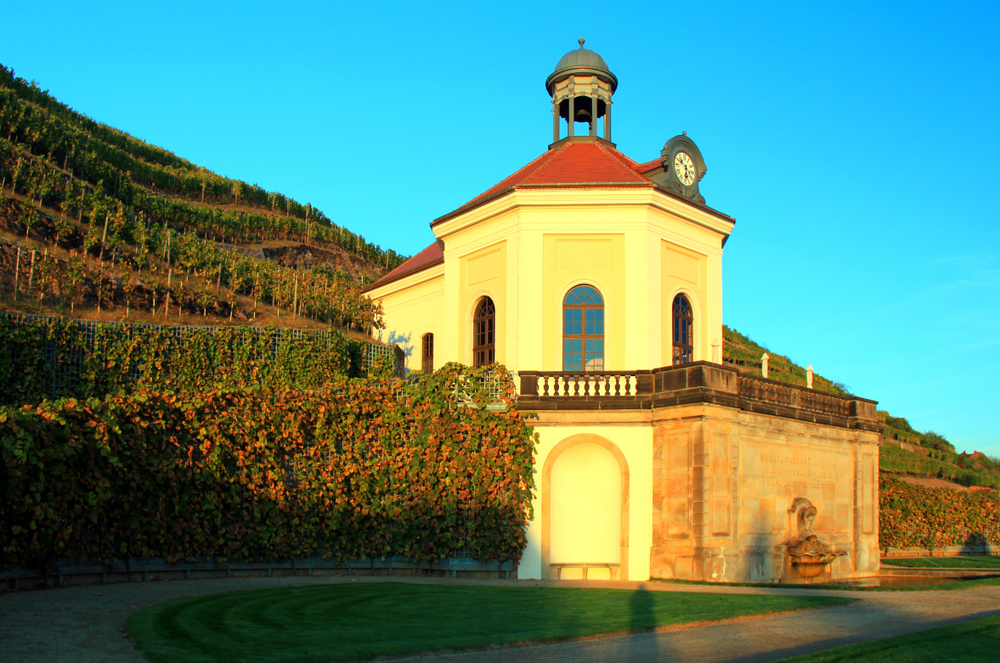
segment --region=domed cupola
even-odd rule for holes
[[[560,141],[560,118],[567,120],[567,137],[574,137],[574,122],[588,122],[590,137],[598,137],[596,120],[604,116],[604,140],[611,141],[610,107],[612,103],[611,98],[617,87],[618,81],[601,56],[595,52],[584,48],[585,39],[580,38],[580,47],[564,55],[557,64],[554,71],[546,80],[546,89],[552,97],[553,109],[553,143]]]

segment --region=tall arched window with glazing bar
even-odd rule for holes
[[[687,298],[683,294],[679,294],[674,297],[672,308],[672,335],[673,365],[685,364],[693,361],[693,315],[691,306]]]
[[[422,336],[421,351],[421,370],[425,373],[429,373],[433,372],[434,358],[434,337],[433,333],[428,333]]]
[[[563,320],[563,370],[581,372],[604,371],[604,300],[596,289],[588,285],[580,285],[569,291],[564,299]]]
[[[473,323],[473,366],[477,367],[489,365],[495,362],[495,324],[496,312],[493,300],[489,297],[482,297],[476,306]]]

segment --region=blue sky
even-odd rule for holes
[[[650,3],[620,6],[615,3],[381,3],[253,2],[89,3],[38,0],[5,6],[0,61],[79,111],[222,174],[288,194],[380,245],[411,255],[432,241],[427,223],[467,201],[543,152],[551,139],[551,114],[544,79],[582,36],[619,78],[611,134],[621,151],[641,162],[655,158],[668,139],[684,130],[697,142],[709,168],[700,188],[709,205],[738,219],[724,257],[724,321],[752,338],[847,386],[922,430],[934,429],[963,449],[1000,455],[1000,426],[990,415],[1000,398],[1000,232],[996,218],[1000,197],[1000,2],[978,3]]]

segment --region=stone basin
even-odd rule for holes
[[[814,578],[824,573],[830,563],[837,557],[846,554],[842,552],[838,553],[829,552],[827,553],[789,553],[789,561],[794,567],[799,577],[805,579]]]

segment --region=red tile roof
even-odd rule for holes
[[[441,241],[435,241],[434,243],[379,279],[361,291],[366,292],[374,288],[396,280],[431,266],[443,262],[443,250]]]
[[[652,181],[637,172],[639,164],[615,149],[598,141],[588,142],[567,142],[543,154],[510,176],[454,211],[436,220],[433,224],[474,207],[513,188],[521,186],[539,187],[554,186],[609,186],[652,185]]]
[[[636,165],[635,170],[640,173],[645,173],[653,170],[663,165],[663,161],[662,157],[645,163]]]
[[[655,186],[654,182],[642,174],[663,165],[661,158],[640,164],[620,152],[598,140],[580,142],[566,141],[561,145],[547,151],[513,174],[457,209],[433,221],[432,226],[466,211],[518,187],[542,188],[571,187],[590,187]],[[434,265],[443,262],[443,251],[440,243],[436,242],[425,249],[362,291],[367,291]]]

